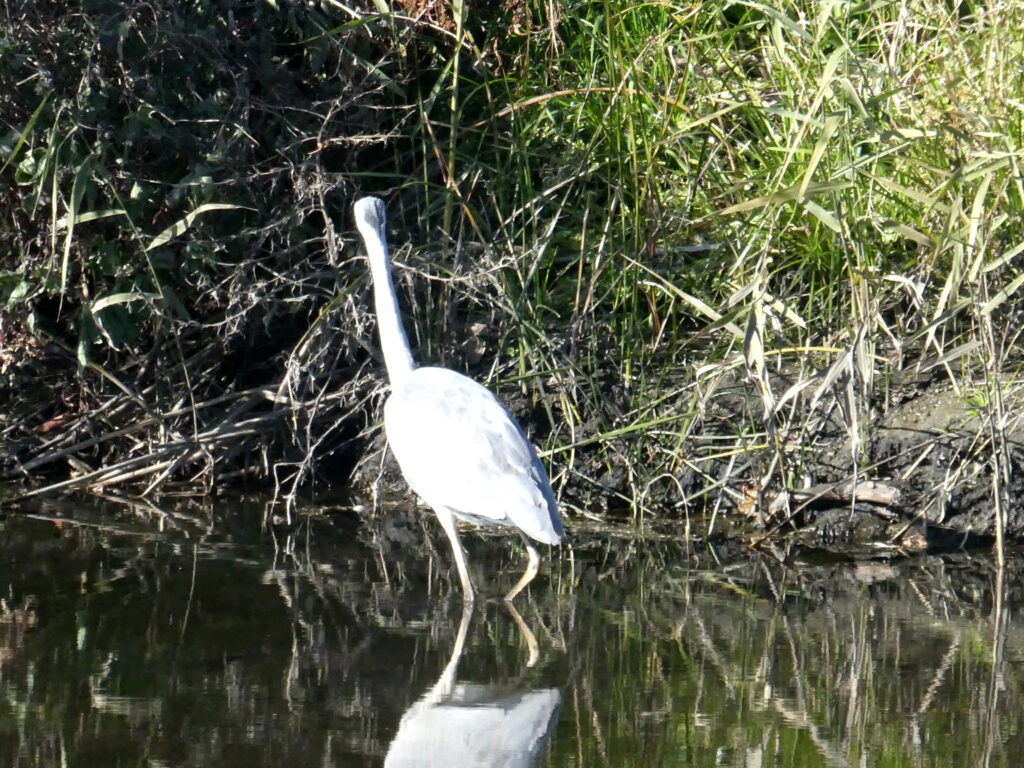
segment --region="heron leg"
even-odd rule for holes
[[[540,555],[537,549],[526,535],[520,531],[519,533],[528,552],[529,560],[527,567],[521,578],[511,590],[505,595],[504,600],[510,603],[519,593],[526,586],[535,578],[539,571],[540,565]]]
[[[526,665],[527,668],[531,668],[535,665],[539,658],[539,646],[535,636],[511,602],[504,603],[506,609],[509,613],[517,627],[527,646],[529,656]]]
[[[469,574],[465,552],[461,543],[453,513],[445,507],[439,506],[434,508],[438,518],[449,539],[458,570],[463,592],[463,598],[466,603],[473,603],[475,599],[475,594]]]
[[[466,601],[463,605],[463,610],[457,635],[449,661],[438,681],[425,698],[433,704],[440,702],[451,695],[455,684],[457,669],[467,640],[469,627],[473,616],[474,603]]]

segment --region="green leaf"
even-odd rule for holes
[[[40,159],[46,157],[46,150],[42,148],[37,148],[27,153],[15,169],[15,183],[22,186],[29,185],[33,183],[40,175],[45,165],[40,163]]]
[[[836,115],[831,115],[826,118],[820,137],[813,150],[805,170],[804,176],[798,191],[798,198],[803,198],[811,182],[814,172],[824,154],[833,135],[840,124],[841,118]]]
[[[87,181],[92,172],[93,156],[91,155],[78,167],[73,181],[66,219],[68,223],[63,250],[61,268],[60,294],[63,296],[66,286],[70,253],[78,211],[85,189]]]
[[[20,272],[4,270],[0,270],[0,302],[11,308],[29,294],[32,286],[23,276]]]
[[[163,285],[162,289],[165,308],[183,320],[191,320],[191,316],[187,308],[170,285]]]
[[[161,297],[155,293],[131,292],[120,292],[122,293],[111,294],[95,300],[91,305],[91,311],[95,314],[112,306],[130,303],[134,301],[157,300]]]
[[[244,206],[214,203],[206,203],[197,208],[153,238],[144,250],[148,252],[167,243],[187,231],[197,217],[206,212],[217,210],[230,210],[237,209],[254,210]]]
[[[810,183],[805,190],[801,190],[802,184],[788,187],[773,194],[738,203],[719,211],[719,215],[729,215],[775,204],[797,200],[803,195],[805,199],[816,195],[840,191],[853,186],[852,182],[845,181],[819,183]]]
[[[128,214],[124,209],[103,209],[79,214],[72,221],[69,216],[62,217],[56,221],[57,228],[63,228],[68,225],[70,219],[72,226],[100,219]]]
[[[77,324],[78,338],[76,348],[76,355],[80,373],[89,365],[89,348],[97,340],[97,325],[89,308],[83,308],[77,315]]]
[[[841,226],[839,221],[835,215],[821,206],[810,200],[803,201],[803,207],[820,221],[828,228],[837,233],[841,233]]]
[[[13,149],[2,167],[0,167],[0,175],[7,167],[15,158],[23,145],[25,144],[49,98],[50,94],[48,92],[33,113],[26,125]],[[16,184],[31,183],[19,181],[16,173]]]
[[[1008,284],[1001,288],[996,295],[982,306],[981,312],[985,316],[990,314],[1019,290],[1024,283],[1024,273],[1018,275]]]
[[[105,311],[94,313],[94,319],[107,344],[115,349],[122,349],[128,344],[139,337],[139,328],[131,313],[126,310],[124,306],[108,306]]]

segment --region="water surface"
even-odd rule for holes
[[[262,508],[235,502],[206,506],[155,507],[88,503],[47,504],[8,514],[0,523],[0,766],[186,766],[320,768],[327,766],[1011,766],[1024,754],[1022,581],[1019,572],[1000,574],[988,556],[968,555],[809,565],[751,554],[728,563],[714,547],[691,551],[682,538],[580,533],[517,603],[518,615],[486,599],[465,616],[446,544],[432,520],[410,526],[387,518],[365,527],[348,518],[305,517],[287,533],[262,526]],[[517,578],[524,554],[512,541],[466,536],[470,560],[483,596],[501,594]]]

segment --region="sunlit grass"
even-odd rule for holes
[[[613,3],[530,6],[532,26],[518,38],[502,41],[504,76],[485,84],[464,72],[454,125],[468,140],[453,143],[459,173],[445,182],[467,221],[494,254],[514,257],[502,287],[515,316],[505,353],[516,361],[499,380],[535,375],[536,390],[557,396],[549,445],[572,464],[575,447],[599,448],[606,470],[626,472],[625,495],[639,511],[651,482],[674,484],[703,470],[702,453],[721,455],[721,445],[701,450],[700,441],[723,430],[713,419],[717,388],[743,374],[750,396],[729,403],[728,426],[739,452],[749,449],[769,482],[792,483],[801,473],[795,442],[812,439],[822,410],[838,401],[850,439],[845,462],[857,472],[879,387],[902,369],[938,363],[952,386],[962,388],[986,371],[1005,371],[1016,334],[1001,321],[1015,305],[1024,189],[1019,170],[1024,80],[1017,75],[1024,42],[1024,7],[1019,3],[949,7],[925,3],[743,3],[739,4]],[[982,327],[990,318],[994,329],[987,343]]]

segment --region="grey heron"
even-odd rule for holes
[[[541,556],[531,540],[556,545],[564,534],[556,500],[545,470],[535,450],[512,415],[488,389],[460,373],[440,367],[415,367],[401,319],[392,279],[385,232],[385,206],[379,198],[367,197],[357,200],[353,208],[357,227],[364,241],[370,265],[380,342],[392,391],[384,406],[385,431],[392,451],[409,486],[434,510],[450,541],[466,603],[474,601],[474,592],[456,525],[456,517],[481,526],[506,526],[516,528],[528,551],[529,563],[519,582],[504,597],[509,602],[538,574]]]
[[[437,683],[405,712],[384,761],[385,768],[415,768],[467,766],[479,767],[529,768],[543,749],[557,721],[562,696],[557,688],[529,690],[492,684],[460,683],[456,681],[457,668],[465,646],[472,610],[464,610],[451,657]],[[507,604],[514,618],[520,621],[512,606]]]

